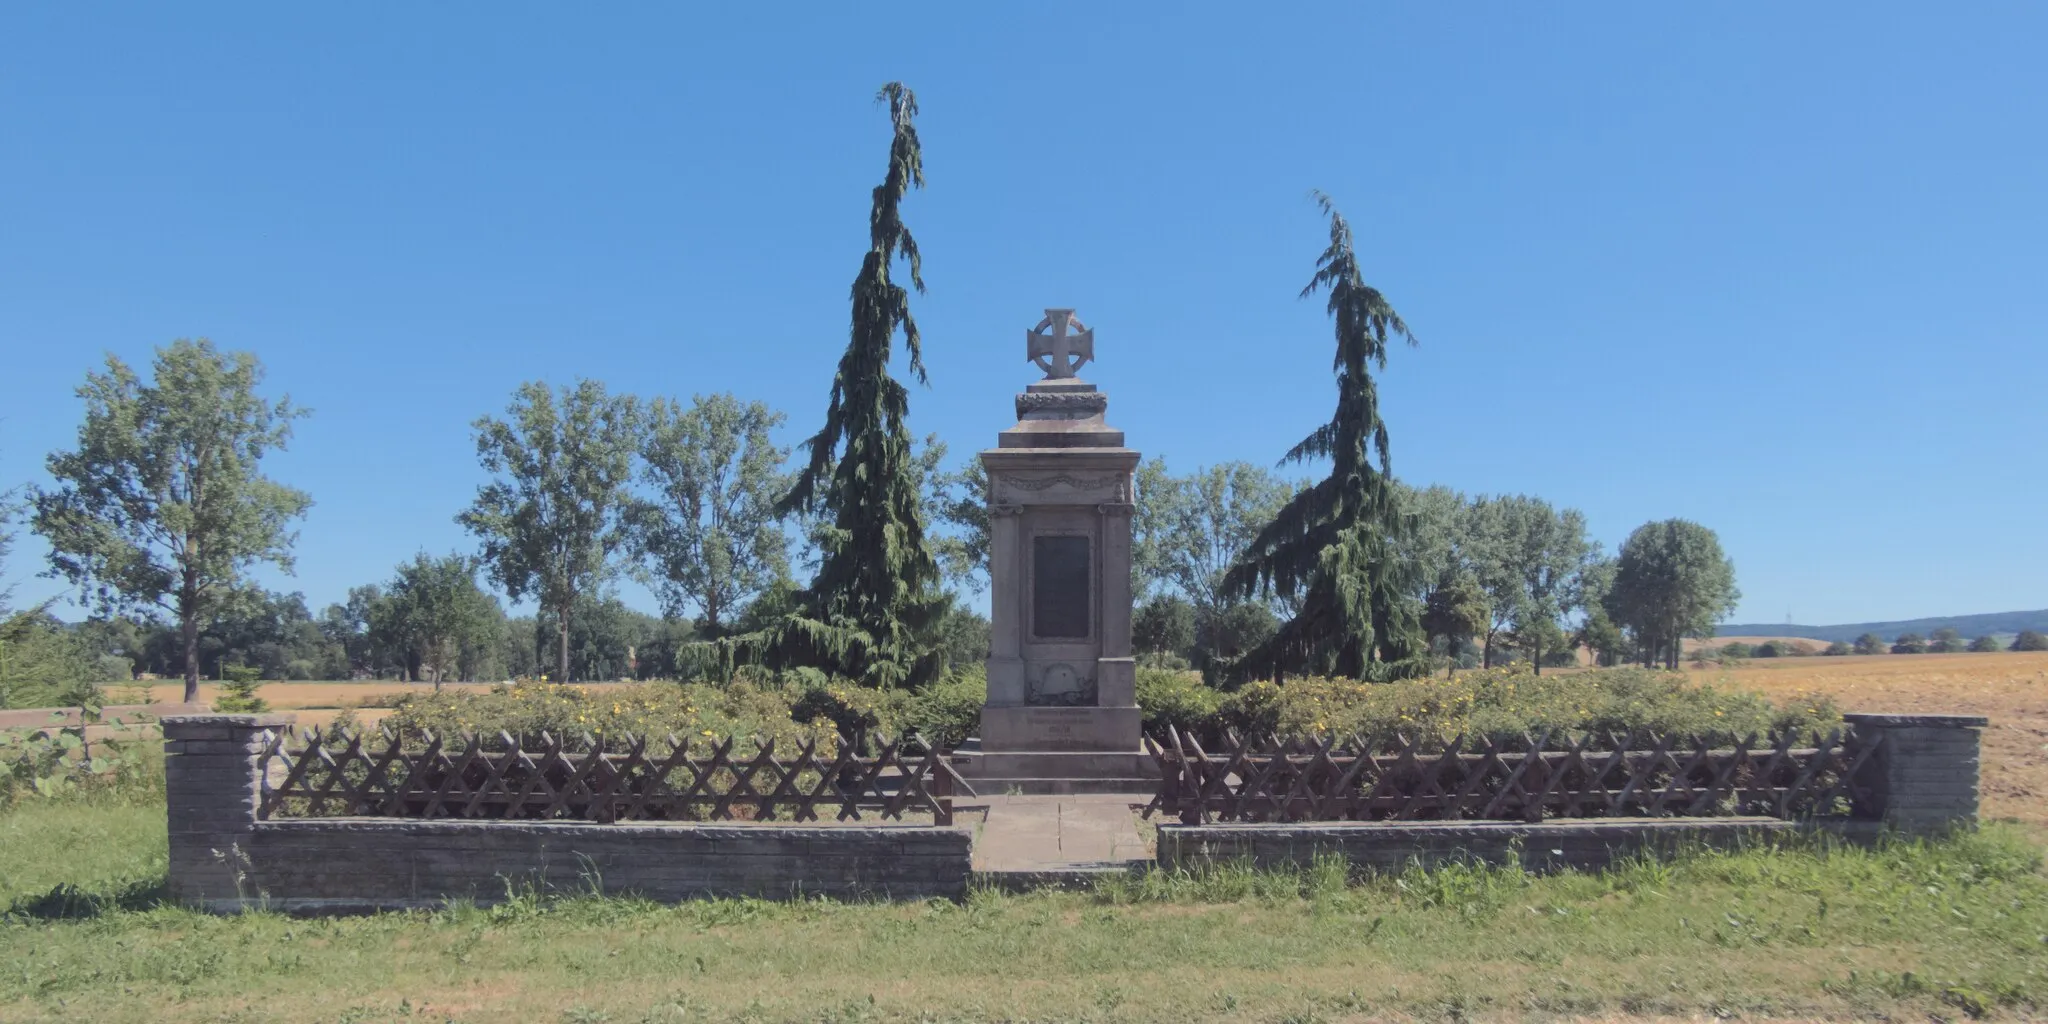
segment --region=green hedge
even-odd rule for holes
[[[1245,733],[1431,737],[1486,735],[1511,739],[1548,730],[1557,735],[1653,730],[1721,742],[1780,729],[1827,729],[1841,724],[1837,707],[1824,696],[1795,697],[1776,704],[1756,693],[1718,688],[1677,673],[1628,668],[1534,675],[1512,670],[1472,671],[1455,676],[1379,684],[1319,678],[1296,679],[1279,686],[1261,681],[1227,694],[1205,686],[1195,672],[1139,669],[1136,696],[1149,734],[1173,725],[1210,742],[1229,730]],[[400,699],[389,724],[415,739],[424,733],[508,732],[531,744],[544,732],[573,737],[630,734],[707,738],[731,735],[771,737],[781,746],[846,734],[918,735],[949,748],[976,732],[987,689],[979,670],[960,673],[921,691],[875,691],[840,681],[791,674],[775,684],[637,684],[595,689],[541,684],[492,688],[489,692],[416,693]]]
[[[1504,669],[1467,672],[1456,676],[1377,684],[1315,678],[1290,681],[1283,686],[1257,682],[1226,696],[1211,729],[1231,728],[1243,733],[1355,734],[1364,737],[1481,735],[1511,739],[1546,731],[1569,735],[1646,730],[1724,741],[1790,728],[1830,728],[1840,724],[1839,709],[1825,696],[1798,696],[1777,704],[1756,693],[1723,689],[1694,681],[1683,673],[1620,668],[1542,675]]]

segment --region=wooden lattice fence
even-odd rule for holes
[[[1218,752],[1205,751],[1193,735],[1171,728],[1163,737],[1144,741],[1159,767],[1162,784],[1146,812],[1176,816],[1184,823],[1348,820],[1542,820],[1548,818],[1664,816],[1765,815],[1786,818],[1844,813],[1871,800],[1862,770],[1882,742],[1881,735],[1839,730],[1820,735],[1789,732],[1722,745],[1669,735],[1525,736],[1508,743],[1492,738],[1427,741],[1396,738],[1377,744],[1331,738],[1272,738],[1248,742],[1229,735]]]
[[[417,742],[384,731],[371,738],[360,732],[286,729],[277,733],[265,750],[260,817],[372,817],[619,821],[820,821],[931,815],[934,825],[952,824],[954,793],[973,794],[949,764],[948,754],[914,737],[842,743],[823,755],[816,740],[805,741],[786,756],[777,756],[774,741],[715,740],[650,742],[647,737],[585,738],[574,746],[545,733],[533,747],[506,733],[488,740],[471,733],[452,742],[430,733]]]

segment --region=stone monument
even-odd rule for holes
[[[1075,374],[1094,356],[1093,335],[1069,309],[1049,309],[1036,327],[1026,332],[1027,355],[1046,375],[1014,399],[1018,423],[999,433],[998,447],[979,453],[987,473],[990,522],[991,638],[979,749],[963,758],[962,770],[981,793],[1149,791],[1157,770],[1140,745],[1141,713],[1134,700],[1135,666],[1131,644],[1131,523],[1134,472],[1140,453],[1124,446],[1124,433],[1105,424],[1107,396]]]

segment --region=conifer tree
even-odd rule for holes
[[[1361,279],[1349,224],[1326,195],[1313,195],[1330,223],[1330,240],[1302,297],[1324,290],[1335,328],[1338,401],[1330,421],[1316,428],[1286,455],[1282,463],[1328,458],[1332,463],[1329,477],[1299,492],[1257,536],[1225,577],[1224,587],[1232,597],[1293,597],[1298,611],[1268,641],[1245,653],[1236,666],[1239,675],[1267,675],[1277,680],[1289,673],[1315,672],[1374,679],[1419,675],[1426,671],[1426,644],[1413,598],[1418,582],[1394,542],[1403,528],[1390,471],[1388,430],[1380,417],[1372,368],[1384,369],[1390,338],[1415,339],[1384,296]]]
[[[898,82],[882,87],[876,101],[888,105],[893,131],[885,180],[872,191],[869,249],[851,289],[851,336],[835,375],[823,427],[805,443],[808,458],[778,511],[814,514],[830,521],[820,532],[823,551],[816,577],[797,597],[795,610],[731,645],[734,656],[774,667],[811,666],[879,688],[919,685],[935,671],[932,631],[945,606],[937,565],[924,535],[912,438],[906,425],[907,389],[888,372],[894,339],[900,328],[911,374],[925,383],[918,328],[909,308],[909,291],[891,278],[892,266],[899,257],[907,262],[911,286],[922,292],[920,252],[900,216],[900,204],[910,188],[923,186],[921,148],[913,121],[918,109],[914,94]]]

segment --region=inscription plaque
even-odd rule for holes
[[[1088,536],[1050,535],[1033,537],[1032,607],[1032,634],[1039,638],[1086,639],[1090,634],[1091,551]]]

